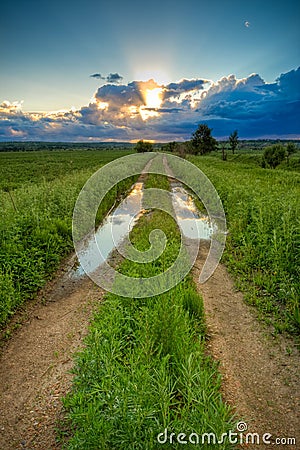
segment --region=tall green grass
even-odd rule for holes
[[[249,164],[239,163],[237,159],[225,162],[209,157],[194,157],[190,160],[198,166],[213,182],[222,200],[226,213],[229,231],[224,259],[229,268],[235,275],[240,287],[244,289],[248,301],[257,306],[262,317],[274,326],[278,332],[286,331],[293,334],[299,334],[300,328],[300,312],[299,308],[300,288],[300,237],[299,220],[300,176],[298,172],[267,169],[261,169]]]
[[[11,190],[16,188],[34,184],[45,181],[53,181],[70,174],[75,174],[79,171],[86,169],[95,171],[98,168],[116,158],[132,153],[130,150],[109,149],[93,150],[68,149],[68,150],[23,151],[17,152],[0,152],[0,189],[6,188]]]
[[[63,257],[67,255],[73,248],[72,235],[72,217],[75,201],[83,185],[92,173],[99,168],[106,162],[125,154],[119,151],[97,151],[91,152],[76,151],[72,152],[40,152],[0,154],[0,159],[2,163],[2,178],[1,183],[4,189],[0,190],[1,219],[0,224],[0,328],[4,324],[20,305],[27,299],[32,297],[45,283],[58,267]],[[117,196],[130,187],[133,179],[128,179],[109,192],[102,203],[97,215],[99,222],[114,202]],[[76,161],[76,169],[69,170],[68,160],[70,164]]]
[[[229,408],[222,402],[220,391],[220,377],[216,365],[205,354],[205,329],[202,300],[197,293],[191,277],[187,277],[173,289],[156,297],[135,299],[108,294],[95,317],[86,341],[86,349],[77,357],[73,390],[64,401],[71,424],[71,438],[66,446],[69,450],[116,449],[157,449],[162,447],[156,436],[167,428],[169,433],[195,433],[199,434],[213,432],[220,436],[232,427]],[[177,255],[180,244],[180,235],[176,224],[170,216],[161,211],[154,211],[149,215],[143,216],[130,234],[133,244],[141,251],[149,248],[148,235],[155,228],[163,229],[169,239],[164,253],[153,263],[139,264],[126,260],[119,269],[129,276],[149,277],[162,272]],[[167,185],[166,179],[151,174],[146,185],[165,189]],[[175,443],[162,446],[165,448],[180,448],[181,444]],[[222,449],[230,448],[228,443],[214,447]],[[201,448],[215,448],[204,444]],[[186,448],[195,447],[189,443]]]

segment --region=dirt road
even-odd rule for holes
[[[68,270],[59,274],[54,282],[50,282],[33,305],[27,305],[25,313],[18,317],[23,321],[23,325],[13,333],[13,337],[1,348],[0,369],[1,390],[0,401],[0,450],[6,450],[25,449],[48,450],[60,449],[60,445],[56,441],[56,430],[58,422],[62,419],[62,408],[61,397],[69,390],[72,377],[70,371],[73,365],[73,357],[83,344],[83,339],[87,331],[92,312],[102,300],[103,292],[87,279],[78,280],[69,278]]]
[[[68,275],[68,264],[45,289],[35,304],[27,306],[22,326],[15,331],[12,337],[1,349],[0,374],[1,391],[0,402],[0,450],[53,450],[61,448],[56,439],[56,425],[63,419],[61,397],[69,390],[72,378],[71,371],[74,353],[82,346],[92,312],[102,300],[103,292],[87,279],[70,279]],[[249,432],[270,433],[275,437],[297,437],[297,446],[277,445],[276,448],[300,448],[299,389],[299,374],[300,364],[299,355],[291,342],[281,339],[274,340],[271,334],[257,321],[254,310],[245,304],[241,293],[236,291],[233,283],[224,266],[220,264],[213,276],[203,285],[199,285],[199,290],[203,295],[209,333],[208,350],[220,363],[220,369],[223,375],[223,397],[236,409],[237,419],[246,421]],[[207,251],[202,245],[194,272],[196,280]],[[272,447],[261,445],[246,447],[254,450]]]
[[[220,362],[220,370],[223,376],[223,396],[235,409],[238,420],[242,420],[247,423],[249,432],[262,434],[267,433],[273,434],[272,441],[276,438],[296,438],[297,444],[291,446],[283,444],[275,445],[277,449],[289,448],[300,449],[300,385],[299,381],[300,367],[300,360],[299,353],[293,341],[283,337],[278,336],[274,338],[270,330],[257,320],[255,308],[249,306],[244,302],[242,293],[236,290],[233,282],[224,265],[220,264],[211,278],[203,286],[198,283],[198,288],[203,297],[209,336],[208,348],[213,357]],[[194,272],[194,277],[197,282],[203,262],[207,253],[207,249],[204,244],[200,249],[199,257]],[[254,449],[272,448],[271,445],[249,446]]]

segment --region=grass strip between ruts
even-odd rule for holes
[[[205,327],[202,300],[191,277],[187,276],[184,280],[171,290],[155,297],[138,299],[121,297],[113,294],[107,294],[104,302],[95,315],[86,340],[86,347],[77,358],[72,391],[64,400],[67,415],[72,436],[66,445],[67,449],[123,449],[138,449],[181,448],[175,437],[184,432],[187,440],[192,432],[193,440],[199,439],[198,448],[213,448],[224,449],[233,448],[226,441],[221,444],[207,443],[207,436],[202,440],[202,433],[215,433],[217,438],[232,429],[232,421],[230,409],[222,400],[220,392],[220,375],[214,362],[205,355]],[[163,254],[153,263],[137,264],[126,259],[121,266],[122,272],[132,276],[152,276],[159,273],[175,259],[180,245],[180,233],[174,220],[164,212],[155,210],[141,218],[131,233],[131,241],[140,251],[149,248],[148,236],[152,229],[159,228],[166,232],[168,243]],[[147,186],[168,189],[168,180],[164,177],[149,174]],[[167,429],[168,439],[165,444],[158,443],[157,435]],[[184,448],[195,448],[195,444],[188,441]],[[175,434],[170,443],[169,433]]]

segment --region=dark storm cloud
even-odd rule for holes
[[[90,78],[93,78],[98,79],[105,80],[105,76],[104,78],[100,73],[95,73],[91,75],[90,74]]]
[[[287,97],[293,98],[297,97],[299,100],[300,96],[300,68],[299,66],[297,70],[293,70],[284,74],[281,74],[279,78],[277,78],[277,82],[279,93]]]
[[[102,102],[109,102],[109,107],[112,109],[118,108],[122,106],[139,105],[143,103],[143,101],[139,87],[136,82],[132,82],[127,85],[114,85],[110,84],[100,87],[97,91],[95,95],[95,99]]]
[[[109,83],[120,83],[123,79],[123,78],[120,74],[116,73],[111,73],[106,77],[106,81]]]
[[[98,79],[99,80],[103,80],[107,82],[108,83],[116,83],[116,84],[120,83],[123,79],[123,78],[120,74],[116,73],[109,73],[106,77],[101,75],[101,73],[95,73],[91,75],[90,74],[90,78]]]
[[[209,89],[205,97],[199,104],[197,110],[200,116],[211,122],[216,121],[215,128],[215,132],[222,134],[230,132],[230,129],[237,128],[247,136],[258,136],[272,134],[299,134],[300,112],[299,106],[300,96],[300,68],[281,75],[277,78],[275,83],[269,84],[264,82],[260,76],[256,74],[251,75],[243,80],[237,80],[233,75],[223,78]],[[266,124],[264,131],[262,124]]]
[[[167,114],[174,113],[180,113],[178,112],[183,111],[183,108],[169,107],[171,108],[162,108],[154,109],[159,113],[169,113]],[[149,110],[153,109],[154,110],[153,108],[146,108],[144,109],[149,109]]]
[[[168,98],[172,96],[177,96],[183,93],[186,93],[197,90],[202,90],[207,82],[207,80],[199,79],[194,79],[190,80],[186,79],[184,79],[177,83],[171,83],[165,86],[164,89],[164,98]]]

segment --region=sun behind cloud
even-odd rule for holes
[[[158,110],[163,102],[163,88],[158,85],[151,79],[147,82],[143,83],[143,87],[141,89],[141,93],[144,100],[144,104],[139,109],[140,114],[143,120],[146,120],[151,117],[157,117],[159,114]],[[154,82],[156,85],[156,87],[153,87]],[[149,87],[148,88],[147,83],[149,83]]]
[[[158,87],[158,88],[151,89],[147,89],[146,92],[145,97],[146,95],[146,107],[149,108],[158,108],[161,106],[162,100],[162,88]]]

